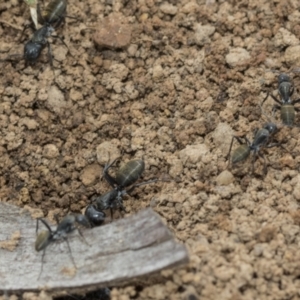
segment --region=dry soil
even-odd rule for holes
[[[165,279],[162,283],[111,289],[112,299],[120,300],[135,299],[213,299],[300,299],[300,178],[299,171],[300,155],[298,117],[293,128],[282,126],[278,110],[271,118],[261,114],[260,104],[268,91],[277,96],[277,78],[282,71],[290,75],[295,85],[294,99],[299,98],[300,80],[300,2],[295,0],[258,1],[172,0],[167,1],[153,0],[126,1],[116,0],[70,0],[67,13],[77,19],[67,18],[65,25],[56,31],[63,38],[68,48],[58,39],[52,38],[51,44],[54,58],[54,69],[50,68],[46,49],[34,67],[28,66],[16,56],[11,56],[11,61],[0,62],[0,197],[2,201],[39,208],[44,214],[78,212],[85,207],[94,193],[104,193],[110,187],[100,179],[103,164],[121,154],[123,162],[136,158],[143,158],[147,164],[143,179],[159,177],[173,180],[140,187],[124,202],[129,215],[150,205],[160,214],[179,240],[187,245],[191,258],[188,266],[179,270],[162,272]],[[252,139],[255,128],[261,128],[270,118],[275,119],[281,131],[275,137],[288,151],[278,147],[263,150],[268,165],[267,174],[263,175],[263,159],[256,160],[255,173],[251,175],[251,158],[233,168],[228,168],[227,154],[233,134]],[[29,11],[19,0],[2,0],[0,4],[0,54],[2,60],[13,54],[22,54],[24,42],[32,33],[29,28],[21,39],[24,20],[29,20]],[[270,116],[274,102],[270,96],[264,106],[265,113]]]

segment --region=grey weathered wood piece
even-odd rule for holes
[[[44,290],[57,294],[64,292],[71,293],[75,291],[110,286],[115,286],[126,283],[145,275],[157,272],[165,268],[177,266],[188,261],[188,254],[185,246],[175,241],[169,230],[162,222],[158,215],[150,209],[143,210],[138,213],[127,218],[121,219],[106,225],[91,229],[81,230],[88,245],[85,243],[77,232],[72,233],[68,239],[77,268],[74,268],[66,242],[62,241],[50,244],[46,250],[42,274],[38,280],[41,264],[42,252],[37,253],[34,248],[34,244],[36,236],[36,220],[32,219],[28,213],[24,213],[20,208],[0,202],[0,241],[9,240],[14,232],[20,231],[20,239],[17,247],[12,251],[0,248],[0,292],[13,293]]]

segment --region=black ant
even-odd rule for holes
[[[36,232],[38,232],[39,221],[41,222],[46,226],[47,230],[41,231],[37,236],[35,244],[35,250],[39,252],[43,249],[41,270],[38,279],[41,275],[43,270],[43,262],[45,254],[46,249],[50,244],[54,242],[62,239],[66,241],[68,246],[72,261],[76,269],[76,266],[67,237],[69,233],[70,233],[77,229],[81,236],[83,239],[83,237],[79,229],[77,228],[76,223],[85,227],[92,227],[85,215],[78,214],[76,215],[68,215],[63,218],[61,222],[59,222],[56,215],[56,220],[58,224],[56,230],[52,230],[49,224],[45,220],[41,218],[37,219]]]
[[[35,64],[41,53],[43,49],[47,46],[48,48],[48,55],[51,66],[53,66],[52,53],[50,44],[48,38],[51,36],[55,38],[59,38],[68,49],[68,47],[61,37],[52,35],[55,30],[62,22],[66,16],[67,0],[52,0],[44,10],[41,10],[39,4],[37,6],[37,12],[39,21],[43,26],[35,31],[33,35],[29,41],[25,43],[23,56],[25,63],[31,65]],[[21,36],[22,38],[24,32],[29,26],[25,26]],[[12,55],[10,57],[17,56],[19,55]],[[11,60],[8,58],[3,61]]]
[[[263,128],[259,129],[255,132],[254,138],[252,144],[246,136],[241,138],[233,135],[232,139],[227,157],[230,157],[231,152],[234,139],[240,143],[240,146],[233,151],[231,158],[231,162],[233,165],[239,162],[246,160],[249,156],[251,152],[253,152],[252,165],[252,174],[254,171],[254,164],[258,154],[264,161],[264,174],[266,174],[266,163],[265,158],[260,152],[260,148],[269,148],[277,146],[282,146],[278,143],[273,144],[269,144],[274,135],[278,130],[276,124],[269,122],[264,125]]]
[[[134,184],[141,176],[145,168],[145,164],[143,160],[132,160],[127,163],[118,170],[116,174],[115,178],[109,175],[108,171],[114,164],[119,158],[116,158],[111,164],[106,164],[103,171],[103,175],[107,182],[111,185],[112,189],[108,192],[100,196],[96,197],[93,203],[88,206],[85,212],[85,216],[86,216],[92,225],[96,226],[100,225],[104,222],[105,216],[104,210],[110,209],[111,217],[113,217],[113,209],[119,209],[125,211],[123,204],[123,196],[133,191],[136,187],[155,182],[159,181],[159,179],[154,179],[136,184]],[[130,186],[132,185],[131,189],[125,190],[125,188]]]
[[[46,24],[50,25],[56,28],[60,25],[66,15],[67,4],[67,0],[53,0],[53,1],[49,3],[47,7],[42,11],[41,11],[39,3],[37,5],[37,10],[38,20],[41,24],[45,25]]]
[[[41,28],[35,31],[31,39],[25,44],[24,51],[24,58],[26,63],[33,64],[36,62],[45,46],[47,45],[48,49],[48,56],[52,67],[53,63],[52,58],[51,48],[50,44],[47,39],[51,36],[54,31],[61,23],[63,21],[66,14],[67,2],[66,0],[55,0],[48,4],[48,6],[42,12],[38,4],[38,10],[37,10],[39,22],[44,25]],[[64,41],[60,38],[64,45],[68,48]]]
[[[285,74],[280,74],[278,78],[278,91],[281,97],[281,101],[271,94],[268,93],[266,97],[263,101],[264,102],[268,98],[269,94],[277,104],[273,107],[276,109],[280,109],[281,113],[281,118],[282,122],[286,125],[291,126],[294,124],[295,118],[295,111],[299,111],[300,109],[295,107],[294,108],[294,104],[299,103],[300,99],[298,99],[294,101],[292,101],[291,96],[292,96],[294,92],[294,88],[291,80],[289,76]]]

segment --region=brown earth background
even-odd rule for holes
[[[124,202],[129,215],[149,205],[161,215],[178,240],[186,244],[190,253],[190,262],[187,267],[163,272],[164,282],[142,286],[132,286],[111,289],[112,299],[185,299],[189,300],[228,299],[300,299],[300,221],[299,128],[288,128],[281,125],[279,111],[273,115],[281,129],[275,138],[285,146],[289,153],[278,147],[263,150],[269,164],[267,175],[263,177],[263,162],[257,161],[254,174],[250,174],[251,164],[250,159],[228,171],[226,157],[233,134],[246,135],[252,140],[254,128],[260,128],[268,120],[261,112],[259,105],[268,91],[277,96],[277,80],[279,73],[284,72],[292,76],[295,87],[294,99],[299,98],[300,80],[300,2],[295,0],[251,1],[142,0],[136,1],[70,0],[67,13],[77,19],[66,18],[66,24],[56,32],[68,44],[69,51],[58,38],[51,41],[55,69],[50,68],[46,49],[34,67],[25,67],[24,61],[1,62],[0,75],[0,200],[18,205],[41,209],[44,215],[49,217],[55,213],[79,212],[87,205],[94,194],[107,192],[109,185],[100,179],[103,164],[121,154],[123,162],[136,158],[143,158],[147,165],[142,179],[157,177],[170,178],[172,182],[162,182],[137,188]],[[0,54],[2,60],[12,54],[22,54],[24,42],[19,41],[24,21],[29,19],[29,10],[18,0],[2,0],[0,4]],[[269,97],[264,106],[265,112],[270,115],[274,101]],[[123,24],[120,31],[113,35],[115,23]],[[97,50],[93,39],[94,33],[101,29],[97,35]],[[23,39],[27,40],[33,33],[28,29]]]

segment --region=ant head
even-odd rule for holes
[[[287,74],[281,73],[278,77],[278,83],[279,85],[284,82],[291,82],[291,80],[289,76]]]
[[[276,124],[271,122],[267,123],[266,123],[263,128],[267,130],[268,130],[268,131],[271,135],[277,132],[278,129]]]
[[[43,45],[39,43],[35,43],[35,42],[30,41],[25,44],[24,53],[24,60],[30,64],[34,64],[38,58],[43,48]]]
[[[98,226],[102,225],[105,220],[106,216],[106,214],[102,211],[98,210],[93,204],[89,204],[85,211],[85,217],[89,220],[89,224],[91,224],[94,226]]]

